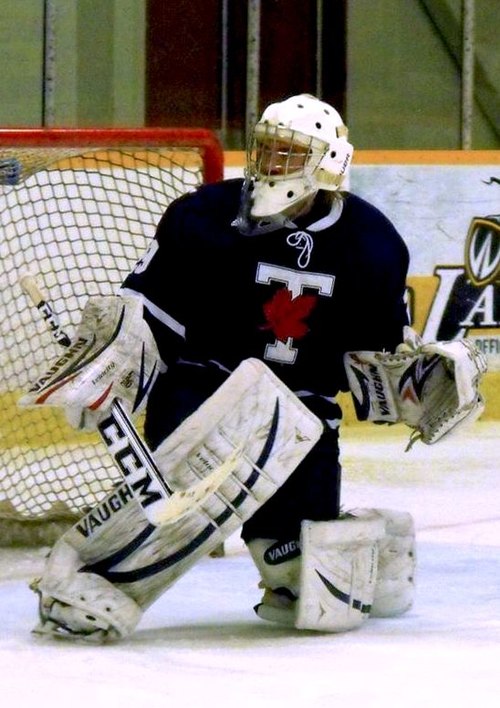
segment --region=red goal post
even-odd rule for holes
[[[100,148],[106,150],[113,148],[121,150],[142,148],[152,150],[167,150],[171,153],[177,149],[181,152],[196,152],[200,157],[202,175],[202,182],[207,183],[217,181],[223,177],[224,156],[221,144],[213,131],[200,128],[117,128],[103,129],[77,128],[27,129],[0,129],[0,153],[17,149],[39,151],[52,150],[70,151],[75,150],[82,154],[87,149],[94,151]]]
[[[119,129],[0,129],[0,325],[1,329],[0,368],[0,544],[50,542],[67,526],[110,491],[119,478],[96,435],[72,431],[58,409],[20,410],[16,400],[59,352],[58,346],[47,327],[22,290],[18,281],[27,271],[33,275],[59,319],[62,329],[72,336],[87,297],[99,294],[113,294],[138,259],[143,255],[168,204],[182,194],[223,178],[224,154],[218,138],[210,130],[174,128]]]

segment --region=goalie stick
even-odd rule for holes
[[[98,430],[105,445],[115,462],[127,485],[141,506],[148,521],[157,527],[171,523],[202,504],[234,470],[241,458],[241,450],[236,448],[226,460],[198,482],[187,489],[175,491],[165,481],[150,452],[118,399],[114,398],[110,415],[98,425]],[[55,340],[63,347],[71,347],[71,339],[61,328],[58,317],[50,303],[45,297],[32,274],[27,273],[18,280],[23,291],[42,314]]]

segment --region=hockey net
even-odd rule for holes
[[[164,210],[172,200],[206,182],[223,178],[223,153],[215,135],[202,129],[160,129],[127,130],[0,130],[0,325],[1,329],[0,360],[0,546],[51,544],[60,533],[111,490],[120,478],[96,434],[76,432],[68,426],[62,413],[55,409],[22,410],[16,405],[19,397],[61,351],[40,314],[22,291],[18,280],[26,273],[32,274],[60,320],[61,328],[71,337],[88,296],[114,294],[129,271],[145,251]]]

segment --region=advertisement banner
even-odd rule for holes
[[[466,337],[474,341],[487,357],[489,370],[484,383],[487,406],[484,417],[500,417],[500,151],[462,151],[458,152],[424,151],[359,152],[351,173],[350,189],[380,208],[394,223],[407,243],[410,253],[409,300],[413,324],[426,341],[445,340]]]

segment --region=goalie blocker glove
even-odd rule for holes
[[[344,357],[346,371],[358,419],[381,423],[403,422],[413,429],[408,448],[417,440],[431,445],[462,423],[475,421],[484,410],[484,401],[478,390],[481,378],[487,368],[485,357],[473,343],[466,339],[425,344],[411,328],[405,327],[405,340],[393,353],[365,351],[349,352]]]
[[[119,398],[129,414],[137,414],[143,406],[159,372],[164,370],[153,335],[143,317],[143,305],[137,297],[107,296],[89,297],[82,314],[82,319],[73,342],[66,352],[51,363],[46,373],[33,384],[28,392],[18,403],[22,406],[46,405],[62,407],[71,426],[80,429],[95,429],[100,421],[107,415],[114,399]]]

